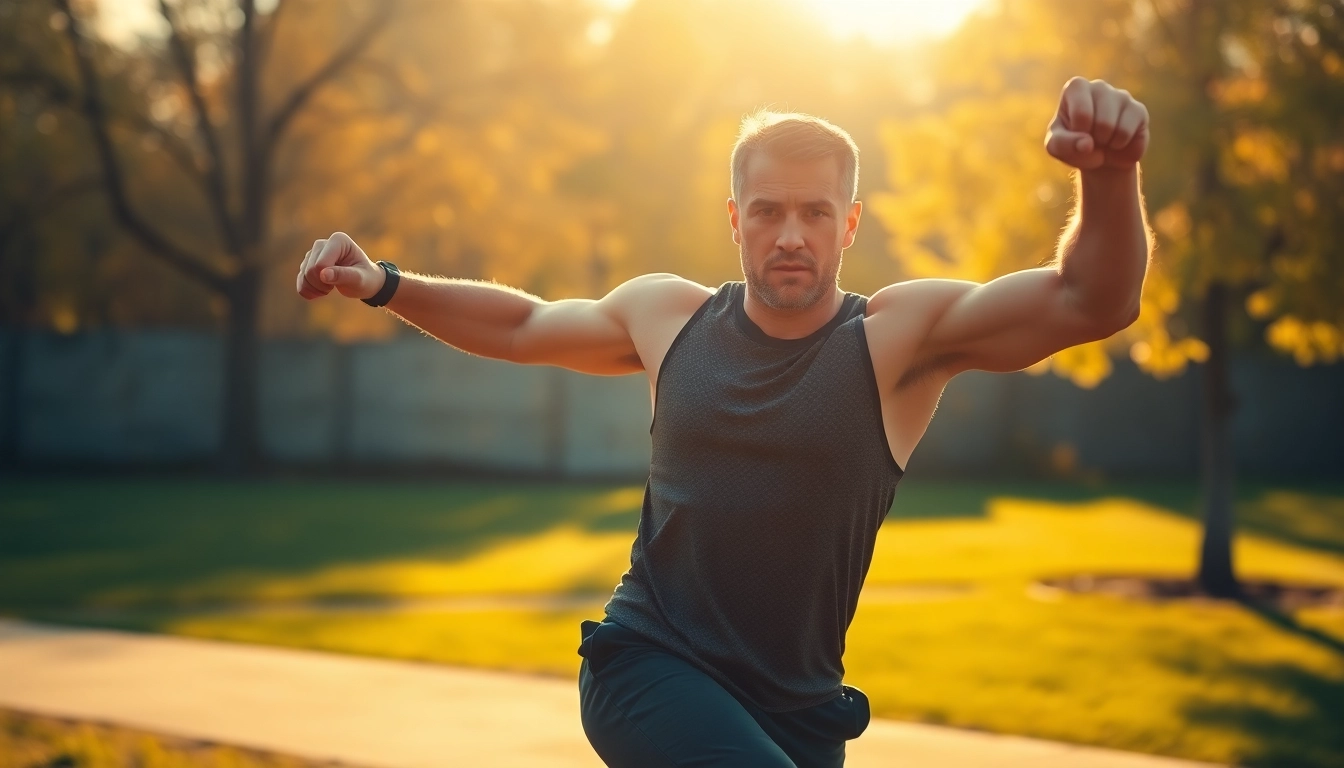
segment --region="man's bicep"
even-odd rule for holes
[[[515,333],[509,359],[519,363],[556,365],[581,372],[602,375],[621,375],[643,371],[643,365],[623,318],[622,285],[601,299],[567,299],[539,304]]]
[[[1077,305],[1059,273],[1053,268],[1045,267],[1014,272],[983,284],[966,281],[939,281],[954,284],[941,286],[950,297],[932,324],[923,342],[920,357],[947,360],[956,371],[973,369],[1002,372],[1022,370],[1065,348],[1106,337],[1112,332]]]

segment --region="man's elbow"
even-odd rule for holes
[[[1139,306],[1136,302],[1133,307],[1123,312],[1100,317],[1096,321],[1098,339],[1107,338],[1131,326],[1138,320],[1140,312]]]

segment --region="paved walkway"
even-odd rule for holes
[[[377,768],[434,768],[463,765],[520,768],[603,768],[584,736],[579,722],[577,685],[551,678],[174,637],[61,627],[0,619],[0,706],[40,713],[112,722],[159,732]],[[1208,765],[1042,741],[876,719],[848,749],[850,768],[1066,768],[1194,768]]]

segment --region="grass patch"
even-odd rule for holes
[[[330,761],[312,761],[263,751],[216,744],[212,742],[164,736],[130,728],[51,717],[0,709],[0,768],[314,768],[349,764]]]
[[[1035,578],[1081,572],[1189,576],[1195,569],[1200,533],[1192,484],[1137,484],[1087,488],[1054,484],[940,484],[905,481],[879,537],[865,595],[847,639],[846,681],[870,693],[875,714],[1250,766],[1322,766],[1344,764],[1344,611],[1310,610],[1274,617],[1228,603],[1139,603],[1098,595],[1052,595],[1030,590]],[[600,606],[626,568],[642,498],[640,487],[437,485],[429,483],[255,483],[77,481],[0,484],[0,611],[199,636],[575,677],[580,620],[601,617]],[[1240,488],[1235,561],[1243,576],[1344,584],[1344,487],[1247,486]],[[287,604],[292,601],[544,594],[592,594],[593,609],[463,610],[351,610]],[[965,584],[929,600],[883,599],[887,587]]]

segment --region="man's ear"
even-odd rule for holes
[[[732,237],[735,244],[741,245],[741,237],[739,227],[739,211],[734,200],[730,197],[727,202],[730,224],[732,231]]]
[[[852,205],[846,217],[846,229],[842,243],[842,248],[847,248],[851,246],[855,239],[862,210],[862,205],[861,201],[855,201]]]

